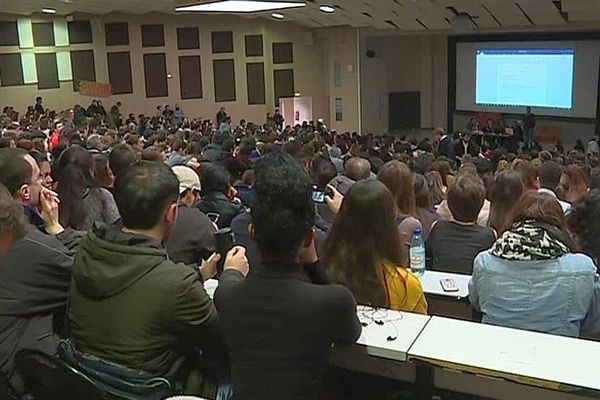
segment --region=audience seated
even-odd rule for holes
[[[420,174],[414,174],[413,177],[414,182],[415,202],[417,209],[417,217],[422,226],[422,236],[424,240],[427,240],[434,224],[442,218],[436,212],[433,206],[432,197],[429,186],[425,177]],[[434,173],[439,175],[436,171]]]
[[[255,165],[256,200],[252,208],[252,223],[250,231],[262,254],[263,263],[260,270],[243,281],[235,281],[231,275],[221,276],[215,299],[225,338],[231,352],[233,392],[238,400],[257,399],[316,399],[323,392],[322,384],[332,344],[343,345],[353,343],[360,336],[361,326],[356,314],[356,303],[350,291],[342,286],[311,284],[298,279],[302,263],[318,263],[313,234],[314,208],[311,198],[313,184],[309,177],[292,157],[282,152],[274,152],[258,160]]]
[[[40,175],[41,173],[43,179],[42,186],[48,189],[52,190],[54,185],[54,181],[52,175],[52,171],[50,163],[48,159],[47,153],[43,153],[38,151],[32,151],[28,154],[30,154],[36,162],[40,170]]]
[[[410,257],[409,250],[414,231],[422,228],[420,221],[416,217],[416,208],[413,184],[413,178],[412,173],[406,164],[395,160],[386,162],[379,171],[378,178],[390,191],[395,201],[397,210],[396,219],[400,233],[401,242],[400,251],[400,265],[406,268],[410,268]]]
[[[479,178],[470,174],[463,174],[458,177],[448,192],[447,198],[448,206],[452,214],[452,221],[439,221],[433,227],[426,243],[427,267],[434,270],[471,275],[472,271],[474,258],[478,253],[491,247],[495,240],[495,235],[491,228],[477,224],[476,220],[485,198],[485,192],[483,184]]]
[[[512,169],[519,172],[521,175],[521,181],[523,185],[525,191],[537,191],[539,188],[538,172],[529,161],[521,159],[515,159],[512,165]]]
[[[190,369],[197,372],[199,366],[194,348],[199,347],[204,357],[211,355],[218,358],[223,351],[217,313],[203,286],[203,280],[215,275],[219,255],[214,255],[199,268],[195,265],[175,264],[160,243],[168,238],[177,219],[180,184],[175,174],[164,164],[152,162],[142,162],[128,168],[115,182],[115,198],[121,212],[123,223],[123,229],[105,225],[97,226],[82,240],[73,271],[73,282],[71,286],[69,314],[70,328],[69,336],[73,341],[77,351],[125,367],[161,376],[171,371],[184,356]],[[249,267],[243,249],[236,247],[227,256],[220,283],[223,289],[242,280]],[[188,381],[187,393],[200,394],[207,389],[206,377]],[[192,381],[196,387],[190,387]]]
[[[573,234],[580,250],[592,259],[597,267],[600,266],[600,233],[598,229],[600,226],[598,222],[600,219],[600,190],[595,189],[590,191],[586,197],[576,205],[568,216],[568,220],[569,228]]]
[[[0,259],[4,256],[10,247],[13,241],[21,240],[27,232],[27,225],[20,206],[12,197],[4,185],[0,184]]]
[[[175,263],[200,264],[203,260],[207,260],[215,251],[214,233],[216,232],[215,226],[206,215],[196,208],[201,189],[200,180],[196,172],[191,168],[179,165],[172,168],[179,181],[179,192],[178,213],[176,223],[165,244],[169,256]]]
[[[43,178],[35,160],[22,149],[0,149],[0,181],[8,190],[15,201],[19,203],[30,225],[24,238],[13,243],[0,261],[0,298],[4,299],[0,311],[0,362],[1,370],[9,380],[18,393],[23,393],[23,383],[14,366],[14,355],[22,348],[33,348],[52,354],[56,352],[59,337],[55,329],[61,327],[68,296],[68,288],[71,278],[71,268],[76,247],[80,237],[74,230],[64,228],[59,224],[58,201],[56,194],[42,187]]]
[[[358,157],[351,157],[344,163],[344,173],[338,175],[329,182],[328,185],[334,188],[344,196],[347,192],[356,182],[369,179],[371,175],[371,163],[366,159]],[[328,230],[331,226],[335,218],[335,215],[326,204],[321,205],[317,205],[317,213],[324,230]]]
[[[563,175],[561,165],[554,161],[547,161],[542,164],[538,170],[538,184],[539,188],[538,192],[550,195],[555,198],[559,202],[562,209],[565,214],[569,213],[571,209],[571,204],[557,198],[556,191],[559,187],[562,175]]]
[[[108,158],[108,162],[110,166],[110,169],[115,177],[115,178],[124,173],[137,159],[137,154],[133,147],[132,147],[126,143],[121,143],[113,147],[110,153]]]
[[[109,161],[108,157],[104,154],[94,154],[93,157],[92,176],[93,176],[95,185],[101,188],[103,188],[112,193],[112,189],[114,184],[114,180],[115,178],[109,166]]]
[[[438,171],[430,171],[425,173],[426,182],[433,206],[438,206],[444,201],[446,197],[447,187],[444,187],[441,175]]]
[[[581,332],[597,331],[598,315],[598,288],[595,265],[590,258],[582,254],[575,254],[574,245],[567,227],[562,208],[554,196],[546,193],[527,192],[522,196],[513,213],[513,224],[496,242],[491,250],[484,251],[475,258],[473,274],[469,287],[471,304],[483,313],[483,323],[569,336],[579,336]]]
[[[570,165],[565,168],[561,177],[559,185],[556,191],[557,195],[560,199],[564,199],[567,203],[575,204],[579,202],[587,195],[588,191],[589,180],[584,171],[579,165]]]
[[[572,336],[597,334],[600,288],[594,271],[600,255],[596,229],[600,199],[598,173],[599,160],[594,152],[566,151],[560,143],[549,152],[540,148],[520,153],[500,138],[471,138],[469,133],[449,135],[440,127],[433,132],[436,139],[330,131],[322,120],[287,126],[280,113],[258,124],[242,120],[236,125],[222,108],[215,121],[187,118],[181,107],[162,104],[151,115],[121,114],[122,104],[116,103],[107,114],[100,101],[57,113],[44,108],[40,97],[18,121],[10,106],[0,114],[0,148],[0,177],[0,300],[0,391],[8,377],[20,396],[25,390],[12,360],[17,351],[30,346],[55,355],[60,331],[68,338],[58,350],[68,364],[83,359],[86,368],[111,368],[129,378],[161,378],[186,387],[186,394],[198,394],[219,399],[287,399],[316,399],[321,395],[331,346],[352,344],[361,332],[355,304],[426,314],[429,308],[419,279],[410,272],[410,244],[415,229],[420,228],[426,243],[427,265],[429,269],[472,275],[471,289],[472,304],[483,312],[486,323]],[[226,258],[213,304],[203,287],[204,280],[214,277],[220,255],[215,255],[215,230],[230,227],[237,246]],[[314,188],[326,192],[325,203],[312,198]],[[153,393],[158,399],[176,393]],[[487,130],[496,131],[496,120]]]
[[[368,180],[357,183],[347,192],[323,250],[323,260],[333,281],[342,284],[350,289],[360,304],[426,314],[427,304],[419,279],[406,269],[401,248],[404,244],[400,232],[394,222],[397,209],[395,200],[386,186],[376,180]]]
[[[202,187],[202,195],[198,207],[202,212],[208,215],[213,214],[217,215],[216,223],[219,228],[229,227],[234,217],[241,212],[243,208],[240,201],[235,197],[236,193],[230,183],[231,179],[229,172],[222,167],[211,164],[203,170],[201,179]]]
[[[481,208],[477,217],[476,223],[481,226],[486,226],[488,225],[490,209],[491,204],[490,203],[485,196],[486,192],[485,186],[483,186],[484,196],[483,204]],[[454,218],[448,204],[447,197],[446,195],[446,199],[437,207],[436,211],[444,221],[450,221]],[[465,163],[460,168],[457,175],[470,175],[476,177],[480,176],[477,173],[477,168],[474,164],[470,163]],[[479,182],[483,185],[483,181],[479,178]]]
[[[496,236],[500,236],[509,228],[512,223],[512,215],[515,207],[524,190],[522,182],[522,176],[518,171],[507,170],[499,173],[496,177],[492,186],[490,193],[491,202],[489,220],[489,226],[494,229]]]
[[[101,187],[96,187],[94,183],[92,161],[92,155],[86,150],[79,146],[71,146],[62,153],[58,161],[57,171],[58,193],[61,200],[59,207],[61,225],[81,230],[89,230],[96,221],[107,224],[112,224],[120,219],[119,211],[112,195],[109,191]]]

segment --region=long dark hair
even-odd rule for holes
[[[419,208],[423,208],[429,210],[433,210],[432,198],[428,183],[424,175],[419,174],[415,173],[413,177],[413,184],[415,195],[416,206]]]
[[[392,160],[384,164],[379,171],[378,175],[378,179],[387,187],[394,197],[397,208],[404,215],[416,216],[416,208],[412,173],[406,164],[396,160]]]
[[[510,226],[512,213],[524,191],[521,173],[511,170],[505,170],[498,174],[491,188],[491,204],[488,225],[494,229],[499,237]]]
[[[558,229],[561,233],[564,244],[575,250],[575,242],[569,229],[561,206],[557,199],[548,194],[529,191],[523,194],[513,210],[512,219],[513,224],[520,222],[532,220],[536,222],[548,225]]]
[[[75,145],[70,147],[63,152],[59,158],[57,170],[58,190],[59,197],[61,201],[59,205],[59,218],[61,225],[70,227],[81,230],[88,213],[84,200],[89,188],[93,186],[92,171],[92,156],[83,147]]]
[[[598,222],[600,218],[600,190],[596,189],[589,192],[587,196],[582,201],[576,205],[568,217],[568,221],[569,227],[573,233],[580,248],[583,253],[589,256],[597,263],[600,261],[600,226]]]
[[[108,188],[113,187],[114,183],[114,176],[111,171],[109,165],[109,161],[107,156],[103,154],[94,154],[93,157],[93,175],[94,183],[98,186]]]
[[[441,176],[438,171],[430,171],[425,174],[425,176],[433,204],[438,205],[443,202],[446,196],[443,190],[443,181]]]
[[[368,180],[355,183],[347,193],[323,249],[323,260],[333,280],[346,286],[353,292],[359,304],[383,307],[388,306],[382,274],[381,262],[388,262],[399,266],[401,262],[401,238],[395,221],[396,207],[393,196],[383,183],[376,180]]]

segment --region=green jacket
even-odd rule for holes
[[[224,354],[225,350],[219,328],[218,316],[212,301],[204,290],[202,278],[195,265],[189,266],[172,262],[161,244],[148,237],[126,233],[115,228],[97,227],[82,240],[74,262],[69,308],[70,336],[75,342],[78,350],[127,367],[142,370],[159,375],[166,374],[175,362],[196,346],[208,353]],[[244,279],[238,271],[227,270],[223,274],[232,275],[233,281]]]

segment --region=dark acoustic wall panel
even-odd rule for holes
[[[129,43],[129,38],[128,25],[125,21],[124,23],[105,23],[105,37],[107,46],[128,45]]]
[[[52,22],[32,23],[33,38],[34,42],[34,46],[54,46],[55,44],[53,26]]]
[[[35,55],[37,76],[38,78],[38,89],[43,89],[58,88],[60,87],[57,64],[56,53],[39,53]]]
[[[203,97],[202,77],[201,66],[201,60],[200,56],[179,56],[179,65],[180,87],[181,99],[195,99]]]
[[[247,82],[248,104],[265,104],[265,84],[264,67],[264,63],[260,62],[260,63],[246,63],[247,77]]]
[[[152,54],[144,54],[144,70],[146,93],[146,98],[159,97],[164,97],[168,96],[167,70],[166,65],[166,57],[165,53],[156,53]]]
[[[221,31],[219,32],[212,32],[211,36],[212,42],[212,53],[216,54],[221,53],[233,53],[233,35],[232,31]]]
[[[0,80],[1,86],[15,86],[24,84],[24,80],[22,70],[22,66],[21,55],[18,53],[11,53],[9,54],[0,54]]]
[[[0,21],[0,46],[19,46],[19,41],[18,30],[16,21]]]
[[[112,52],[107,54],[108,67],[109,77],[109,81],[112,86],[112,94],[126,94],[133,93],[132,77],[131,70],[130,56],[129,52]]]
[[[279,103],[279,99],[293,97],[295,92],[294,85],[294,73],[293,69],[284,69],[280,70],[274,70],[274,81],[275,103],[277,106]]]
[[[164,38],[164,29],[162,24],[152,24],[148,25],[141,25],[142,43],[142,47],[161,47],[165,45]]]
[[[94,60],[94,54],[93,50],[83,50],[81,51],[71,51],[70,54],[73,79],[73,87],[74,91],[79,91],[79,81],[96,81],[95,65]]]
[[[93,43],[93,38],[92,33],[91,24],[89,20],[80,20],[78,21],[74,21],[68,22],[68,26],[69,44]]]
[[[199,49],[200,45],[199,36],[199,31],[198,27],[181,27],[177,29],[177,42],[179,50],[190,49]]]
[[[263,56],[264,51],[263,46],[263,39],[262,35],[245,35],[245,46],[246,56],[248,57]]]
[[[293,63],[293,43],[273,43],[273,64],[280,64]]]
[[[214,87],[215,93],[215,101],[217,102],[236,101],[235,68],[234,59],[226,59],[224,60],[213,60]]]

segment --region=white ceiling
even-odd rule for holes
[[[308,0],[305,8],[283,11],[286,20],[310,27],[325,27],[343,25],[391,30],[414,31],[450,30],[457,14],[465,13],[473,17],[474,29],[491,30],[536,27],[565,27],[582,23],[592,23],[597,22],[600,29],[600,0],[563,0],[559,1],[547,0]],[[93,14],[105,14],[114,12],[141,14],[152,12],[175,13],[173,0],[0,0],[0,8],[2,12],[28,15],[39,12],[42,7],[54,7],[58,14],[68,14],[74,12]],[[333,4],[339,9],[333,14],[325,14],[318,10],[321,3]],[[269,18],[270,12],[257,15]]]

